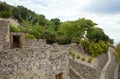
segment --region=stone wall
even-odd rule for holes
[[[97,63],[96,61],[97,65],[96,64],[95,68],[97,71],[97,78],[99,79],[101,74],[101,72],[108,60],[108,54],[106,53],[104,54],[102,54],[97,57]]]
[[[116,63],[115,58],[113,55],[113,53],[114,49],[110,48],[109,49],[110,57],[109,58],[110,62],[105,72],[105,78],[103,79],[114,79],[115,77],[114,78],[115,74],[119,74],[117,73],[114,74],[116,68],[118,64]]]
[[[47,50],[40,48],[27,48],[22,49],[11,49],[1,50],[0,53],[0,79],[55,79],[55,75],[56,75],[60,73],[64,74],[63,75],[63,79],[69,79],[69,72],[68,74],[69,70],[68,65],[69,64],[68,55],[66,52],[62,51],[55,52]]]
[[[107,54],[103,54],[97,57],[97,64],[93,67],[91,67],[81,63],[79,63],[73,60],[68,58],[69,57],[68,54],[70,50],[72,50],[78,53],[84,53],[83,49],[82,49],[81,45],[73,43],[74,44],[64,45],[59,45],[55,43],[56,44],[51,45],[47,45],[45,40],[38,39],[36,40],[25,40],[23,35],[22,45],[22,49],[18,48],[10,49],[10,36],[8,22],[7,20],[0,20],[0,79],[55,79],[56,75],[60,74],[61,72],[63,79],[70,79],[69,77],[71,77],[71,79],[98,79],[100,78],[101,71],[108,60],[108,56]],[[113,59],[109,66],[105,75],[105,79],[113,79],[114,75],[114,68],[116,67],[116,63],[114,61],[114,57],[111,59]]]
[[[9,35],[9,25],[8,27],[9,21],[8,20],[0,19],[0,48],[5,49],[5,48],[9,48],[9,44],[10,40]]]
[[[78,63],[77,61],[70,59],[70,65],[68,65],[74,69],[76,70],[74,71],[72,71],[71,69],[69,70],[73,72],[70,72],[71,75],[69,76],[73,75],[71,76],[75,78],[73,79],[78,79],[78,75],[74,73],[80,73],[78,74],[82,76],[81,79],[100,79],[101,71],[105,65],[108,60],[108,55],[106,54],[108,53],[104,54],[98,56],[96,61],[96,65],[93,67],[87,66],[87,65],[82,63]]]
[[[120,72],[118,72],[118,79],[120,79]]]
[[[70,74],[70,78],[73,79],[81,79],[83,78],[79,78],[81,77],[74,72],[76,71],[74,71],[70,68],[69,70]]]
[[[96,69],[99,71],[101,71],[105,65],[108,60],[108,54],[106,53],[104,54],[102,54],[97,57],[97,64]]]
[[[97,78],[97,73],[96,69],[90,67],[83,64],[77,62],[71,59],[70,60],[70,66],[78,73],[85,79],[97,79],[96,76]]]

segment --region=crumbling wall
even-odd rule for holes
[[[71,67],[85,79],[97,79],[97,73],[96,69],[90,67],[83,64],[77,62],[71,59],[70,60],[70,67]]]
[[[0,48],[2,49],[9,48],[9,44],[10,40],[9,35],[9,25],[8,27],[9,21],[8,20],[0,19]]]
[[[1,50],[0,53],[0,79],[55,79],[55,75],[60,74],[58,73],[63,73],[63,79],[69,79],[69,72],[68,74],[69,70],[68,65],[69,63],[68,54],[65,52],[64,51],[58,52],[57,51],[55,52],[43,49],[44,48],[28,48],[20,49],[16,48],[18,49],[13,49]]]

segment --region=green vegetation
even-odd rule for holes
[[[22,30],[22,28],[18,26],[19,27],[12,26],[14,25],[10,24],[10,32],[21,32]]]
[[[54,18],[50,20],[46,19],[46,17],[44,15],[40,14],[36,14],[35,12],[28,9],[22,6],[13,6],[6,4],[8,3],[2,2],[0,4],[0,17],[3,18],[10,18],[17,19],[21,26],[15,27],[12,25],[10,25],[10,31],[13,32],[23,32],[28,34],[28,36],[26,36],[26,39],[46,39],[46,41],[48,44],[57,43],[64,45],[67,44],[71,44],[69,43],[74,42],[78,44],[81,44],[85,52],[92,56],[96,56],[98,55],[106,52],[108,48],[108,43],[109,43],[113,44],[113,40],[108,37],[101,28],[96,27],[97,24],[95,23],[91,20],[84,18],[80,18],[76,20],[72,21],[69,21],[61,22],[59,18]],[[85,32],[87,32],[87,35],[85,35]],[[84,38],[86,40],[80,40]],[[74,54],[71,55],[74,57]]]
[[[28,34],[27,34],[25,38],[27,40],[32,39],[36,39],[34,35]]]
[[[74,60],[76,55],[75,52],[71,51],[70,51],[69,53],[70,57],[71,55]]]
[[[92,55],[94,57],[100,55],[98,54],[106,53],[108,49],[109,45],[103,41],[99,41],[98,43],[91,43],[90,48],[89,46],[89,51],[90,55]]]
[[[114,54],[116,58],[117,63],[118,62],[120,68],[120,43],[116,46]]]
[[[89,57],[88,62],[89,63],[91,63],[93,59],[93,57]]]
[[[91,43],[88,39],[83,41],[82,40],[81,44],[83,48],[85,53],[87,53],[92,56],[94,57],[100,55],[98,54],[106,53],[109,47],[109,46],[108,42],[104,41],[100,41],[96,42],[92,41]]]
[[[85,57],[81,57],[83,58],[80,60],[85,61],[86,60]]]
[[[79,59],[80,59],[80,55],[77,55],[76,58]]]

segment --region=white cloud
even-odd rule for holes
[[[114,12],[111,14],[106,14],[102,13],[102,14],[98,12],[92,12],[86,11],[86,8],[90,6],[89,5],[93,4],[92,3],[92,1],[94,2],[95,0],[11,0],[13,1],[9,0],[3,0],[1,1],[5,1],[10,4],[15,5],[23,5],[28,8],[36,12],[37,13],[43,14],[47,17],[46,18],[50,19],[52,18],[56,18],[56,17],[61,19],[63,21],[69,20],[73,20],[83,17],[93,20],[94,22],[99,24],[98,26],[102,28],[103,30],[104,28],[105,33],[109,35],[111,38],[115,39],[115,43],[116,42],[120,41],[119,35],[120,33],[120,20],[119,16],[120,18],[120,13],[116,14],[113,14]],[[93,7],[92,8],[98,7],[97,6],[97,5]],[[104,2],[107,3],[107,2],[108,1]],[[102,1],[97,1],[100,2]],[[114,0],[110,0],[112,1]],[[111,12],[110,10],[109,12]]]

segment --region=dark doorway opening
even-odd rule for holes
[[[11,33],[11,39],[10,37],[11,41],[10,42],[11,48],[22,48],[22,35],[12,35]]]
[[[20,48],[19,36],[18,35],[14,35],[13,38],[13,48]]]
[[[56,79],[63,79],[62,73],[56,75]]]

